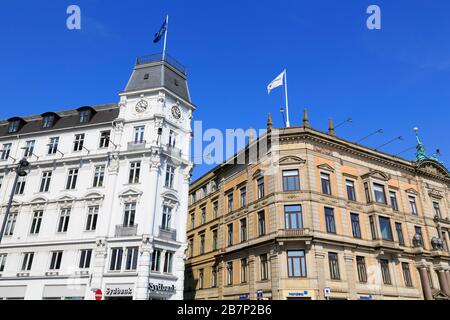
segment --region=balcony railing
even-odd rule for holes
[[[121,225],[117,225],[116,228],[115,233],[115,237],[132,237],[137,235],[137,229],[138,225],[128,226]]]
[[[162,239],[173,241],[176,241],[177,237],[177,233],[176,230],[172,229],[167,229],[160,227],[159,233],[159,237]]]
[[[288,237],[286,238],[297,237],[308,236],[309,234],[309,229],[283,229],[285,230],[281,230],[279,233],[281,237]]]
[[[145,149],[146,143],[146,141],[144,140],[142,141],[133,141],[128,143],[128,150],[140,150]]]
[[[184,66],[175,59],[166,53],[163,59],[163,54],[161,53],[157,53],[159,54],[155,54],[146,56],[138,57],[136,63],[136,65],[148,64],[149,63],[164,61],[176,69],[183,74],[186,75],[186,70],[185,66]]]
[[[176,158],[181,158],[182,154],[182,150],[178,148],[174,147],[166,146],[168,147],[164,148],[165,153],[170,156]]]

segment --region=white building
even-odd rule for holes
[[[3,221],[16,174],[13,170],[21,158],[26,157],[31,164],[28,176],[19,179],[0,248],[0,299],[94,299],[96,290],[101,289],[103,299],[183,299],[184,261],[186,246],[186,223],[189,183],[192,166],[190,162],[191,120],[195,107],[191,102],[184,68],[168,56],[163,63],[160,54],[138,59],[132,74],[118,104],[111,104],[21,118],[14,118],[0,122],[0,196],[1,206],[0,225]]]

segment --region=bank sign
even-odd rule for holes
[[[166,286],[162,284],[149,283],[149,290],[150,292],[163,294],[166,293],[173,294],[176,292],[175,285],[167,286]]]
[[[107,287],[105,292],[105,296],[108,297],[118,297],[129,296],[133,296],[133,289],[131,288],[110,287]]]

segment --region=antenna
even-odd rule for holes
[[[347,123],[352,123],[353,121],[353,119],[352,118],[348,118],[348,119],[342,122],[337,125],[336,125],[334,129],[336,129],[342,126]]]
[[[358,144],[363,141],[379,133],[382,133],[380,134],[384,133],[384,130],[382,129],[378,129],[378,130],[364,137],[355,143],[359,143]]]
[[[402,151],[399,153],[393,156],[398,156],[412,150],[416,149],[416,146],[414,146],[412,147]]]
[[[377,151],[382,148],[398,140],[404,140],[403,136],[398,136],[400,137],[396,137],[396,138],[391,140],[384,144],[380,146],[375,149]]]

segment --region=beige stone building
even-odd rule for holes
[[[450,295],[450,238],[450,173],[436,157],[428,157],[418,136],[417,159],[411,162],[337,137],[331,122],[328,133],[311,129],[306,110],[302,126],[278,129],[273,128],[269,117],[267,134],[252,142],[234,158],[210,171],[191,185],[188,221],[188,259],[186,264],[185,295],[186,299],[350,299],[354,300],[403,299],[449,299]],[[237,164],[235,160],[245,155],[245,164]],[[263,156],[253,161],[257,149]]]

